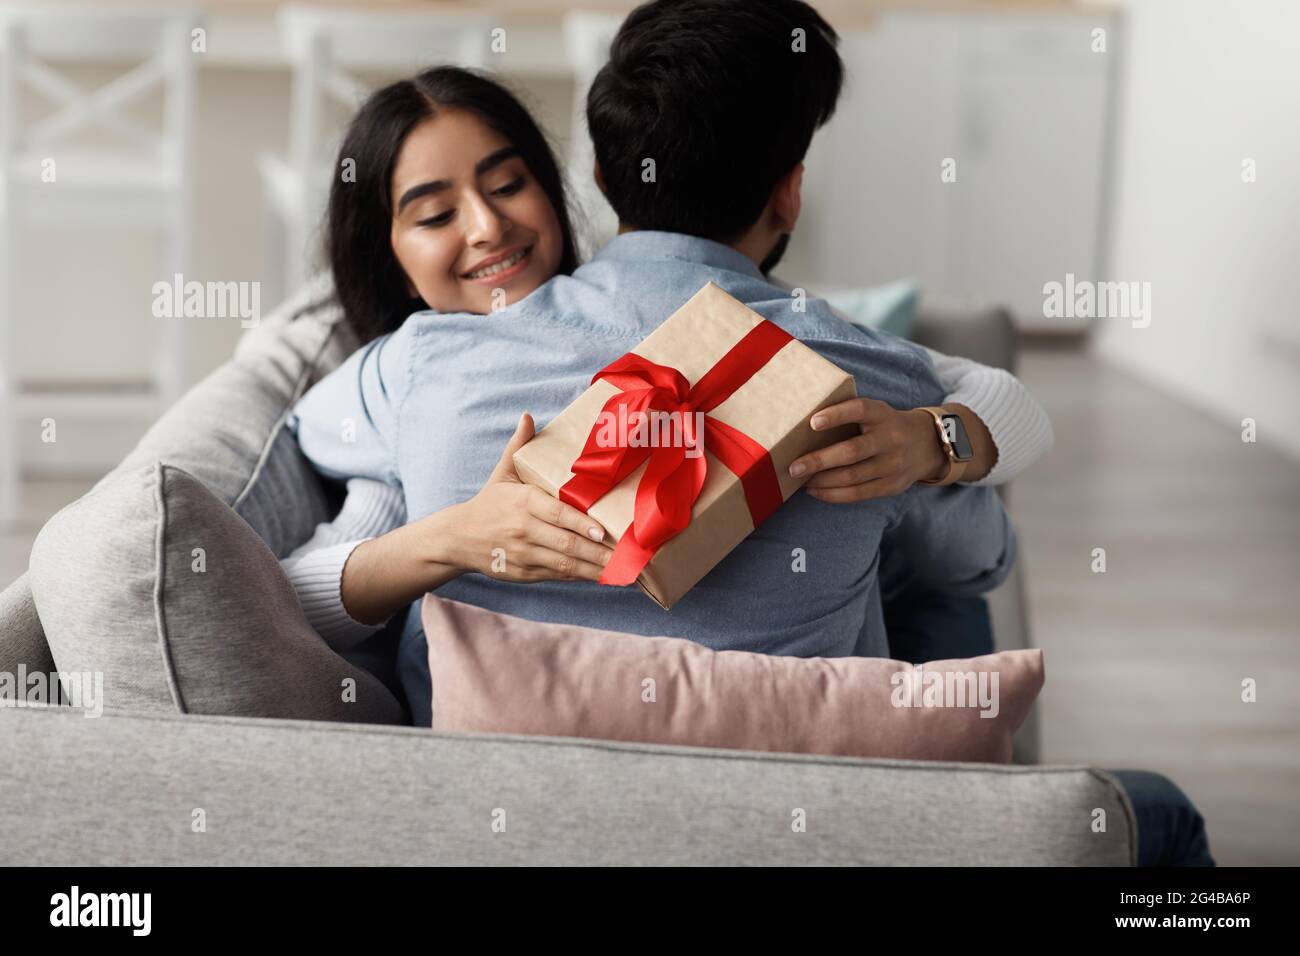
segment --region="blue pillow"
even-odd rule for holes
[[[918,292],[916,285],[910,280],[900,280],[889,284],[859,289],[849,289],[822,295],[829,303],[853,324],[882,331],[903,338],[909,338],[913,328]]]

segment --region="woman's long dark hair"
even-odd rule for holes
[[[332,270],[335,290],[347,321],[363,344],[397,328],[412,313],[429,307],[421,298],[409,295],[407,279],[391,247],[391,178],[401,147],[414,127],[440,109],[455,108],[472,112],[519,150],[520,156],[551,202],[562,232],[562,256],[558,272],[568,275],[579,265],[562,178],[554,154],[528,110],[503,85],[476,73],[456,67],[437,67],[380,89],[366,100],[350,125],[340,148],[326,216],[325,252]],[[344,161],[351,159],[356,181],[346,181]]]

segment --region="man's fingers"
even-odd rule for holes
[[[810,418],[810,426],[815,430],[824,430],[849,423],[868,424],[881,420],[894,411],[890,406],[878,400],[863,398],[853,398],[819,410]]]
[[[793,477],[817,473],[828,469],[851,464],[870,458],[875,452],[875,443],[870,435],[859,435],[800,457],[790,464],[789,474]]]
[[[527,504],[529,514],[548,524],[575,532],[594,542],[603,542],[605,535],[604,529],[594,520],[577,509],[552,497],[540,489],[532,489]]]
[[[517,480],[514,464],[512,458],[513,454],[534,436],[535,428],[533,420],[530,414],[526,412],[521,415],[515,431],[505,448],[488,481],[497,481],[511,479]]]

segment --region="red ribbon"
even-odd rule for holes
[[[763,319],[692,386],[677,369],[654,363],[630,351],[597,373],[591,383],[604,379],[622,390],[607,401],[572,467],[574,475],[559,491],[560,499],[584,512],[649,458],[649,463],[637,487],[633,520],[622,536],[600,578],[601,584],[622,585],[633,583],[660,546],[687,527],[707,473],[706,456],[686,457],[687,446],[698,449],[700,436],[695,434],[695,412],[711,412],[760,369],[793,337],[772,322]],[[767,449],[737,429],[705,413],[703,446],[740,479],[755,528],[782,504],[783,498],[776,472]],[[614,447],[600,444],[598,437],[606,413],[618,416],[620,408],[627,409],[622,422],[650,412],[680,413],[685,441],[682,446],[628,447],[624,435]]]

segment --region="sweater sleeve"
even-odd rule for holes
[[[998,485],[1009,481],[1034,463],[1051,448],[1054,439],[1050,421],[1045,411],[1016,377],[1007,371],[986,366],[968,359],[947,355],[926,349],[946,392],[945,403],[964,404],[984,422],[998,451],[997,461],[988,475],[970,485]]]
[[[384,482],[355,477],[347,482],[347,495],[340,513],[332,522],[319,524],[312,537],[282,561],[282,567],[297,593],[307,619],[327,643],[337,650],[344,650],[382,629],[384,625],[366,625],[353,619],[342,604],[341,581],[344,568],[353,550],[361,543],[401,526],[405,521],[405,507],[401,489]]]

